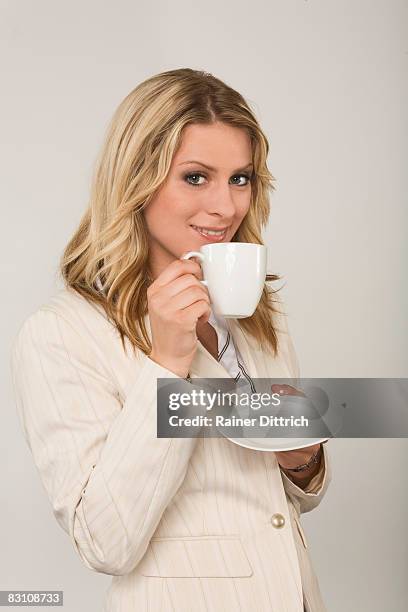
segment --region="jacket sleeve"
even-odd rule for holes
[[[319,471],[313,478],[305,490],[298,486],[280,469],[284,487],[286,493],[292,500],[297,510],[298,514],[309,512],[319,505],[326,492],[331,480],[331,468],[327,446],[329,444],[322,444],[323,454]]]
[[[116,389],[96,358],[95,353],[71,322],[52,310],[40,309],[25,320],[12,345],[11,364],[17,410],[24,434],[58,523],[69,535],[73,545],[83,562],[90,569],[110,575],[123,575],[133,570],[144,554],[163,513],[183,481],[197,438],[156,438],[156,411],[157,378],[180,378],[141,353],[142,361],[135,364],[135,377],[125,400],[121,402]]]
[[[309,512],[319,505],[326,492],[332,477],[330,458],[326,443],[322,445],[323,451],[323,455],[319,471],[313,478],[307,487],[303,489],[298,486],[280,469],[284,488],[286,493],[293,502],[297,510],[298,514]],[[285,359],[296,387],[296,380],[300,378],[300,368],[298,359],[290,333],[287,318],[282,301],[278,298],[278,306],[280,313],[276,319],[276,325],[278,330],[279,346],[279,350]]]

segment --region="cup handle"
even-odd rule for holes
[[[191,257],[195,257],[199,258],[202,263],[205,259],[202,253],[194,251],[192,251],[187,253],[180,258],[183,260],[187,260],[191,258]],[[199,282],[208,287],[208,282],[205,280],[200,280]]]

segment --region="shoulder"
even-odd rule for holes
[[[116,328],[108,319],[102,307],[90,302],[71,288],[64,287],[55,294],[35,311],[28,314],[19,327],[12,343],[12,354],[21,351],[28,347],[39,349],[44,346],[53,347],[63,344],[71,350],[80,352],[85,346],[90,347],[105,344],[116,336]]]
[[[104,309],[99,305],[87,299],[81,295],[71,287],[65,287],[51,297],[49,301],[40,307],[39,311],[46,312],[51,312],[69,322],[73,325],[79,327],[84,326],[89,322],[96,321],[103,325],[112,324],[108,321]]]
[[[29,314],[22,324],[29,320],[32,322],[42,319],[46,319],[45,313],[51,313],[72,323],[78,325],[89,320],[97,320],[105,323],[110,323],[107,318],[104,309],[99,305],[85,298],[71,287],[64,287],[54,294],[35,311]]]
[[[121,342],[115,337],[116,329],[101,312],[103,308],[97,308],[71,289],[62,289],[25,318],[12,341],[9,362],[15,387],[19,394],[24,388],[30,394],[45,389],[65,392],[69,388],[77,386],[89,388],[94,385],[116,395],[119,388],[119,381],[116,375],[118,370],[120,375],[126,360],[121,351]]]

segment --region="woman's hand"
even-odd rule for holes
[[[197,322],[207,322],[210,315],[210,300],[207,288],[198,280],[203,277],[201,267],[197,262],[190,260],[176,260],[167,266],[164,270],[147,289],[148,311],[150,320],[152,336],[152,350],[149,358],[183,378],[188,375],[190,366],[197,348],[197,337],[196,330]]]
[[[319,443],[299,449],[287,451],[279,451],[275,452],[279,465],[285,469],[290,469],[306,463],[309,461],[312,456],[318,449],[322,445]],[[271,387],[272,391],[281,395],[293,395],[306,397],[304,393],[289,385],[283,384],[273,384]]]

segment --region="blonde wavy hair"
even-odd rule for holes
[[[152,348],[146,328],[144,318],[148,311],[146,290],[152,280],[149,275],[148,233],[142,212],[166,179],[173,158],[181,141],[183,130],[188,124],[210,124],[217,121],[246,130],[250,137],[254,169],[251,181],[251,203],[248,211],[232,241],[263,244],[261,232],[270,214],[269,192],[274,190],[274,178],[267,168],[268,142],[248,104],[240,93],[209,73],[188,68],[165,71],[147,79],[130,92],[120,104],[112,117],[102,148],[94,169],[89,203],[76,231],[66,246],[60,261],[59,270],[65,285],[73,289],[89,301],[102,306],[108,318],[117,328],[125,351],[125,336],[134,348],[149,356]],[[274,313],[279,312],[271,295],[277,292],[265,284],[259,304],[251,317],[237,320],[242,329],[275,355],[278,350],[278,339],[274,324]],[[281,277],[271,273],[265,280],[274,281]]]

